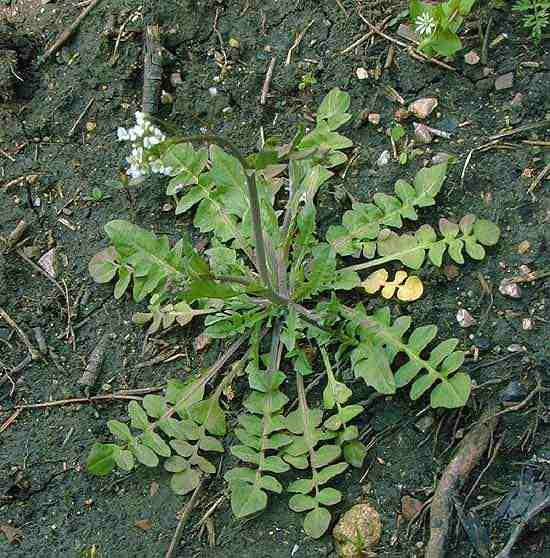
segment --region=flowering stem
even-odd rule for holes
[[[275,294],[272,288],[268,270],[261,218],[258,192],[254,173],[248,173],[246,161],[238,149],[232,142],[214,134],[199,135],[185,136],[176,138],[178,141],[195,143],[200,142],[205,142],[209,144],[214,144],[226,149],[239,161],[242,166],[247,182],[253,229],[253,234],[256,253],[256,262],[258,270],[263,281],[268,290]]]

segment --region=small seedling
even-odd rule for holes
[[[111,196],[107,195],[101,190],[98,188],[93,188],[90,194],[91,195],[84,198],[88,201],[91,201],[97,203],[99,203],[111,198]]]
[[[299,90],[301,91],[305,91],[310,90],[313,86],[317,84],[318,82],[313,73],[309,72],[302,76],[301,80],[298,86]]]

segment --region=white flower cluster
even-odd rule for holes
[[[416,26],[416,32],[420,35],[424,35],[428,36],[432,35],[435,30],[436,26],[436,21],[430,13],[426,11],[421,14],[417,17],[415,22]]]
[[[164,166],[162,160],[155,154],[149,150],[155,146],[160,144],[166,140],[166,137],[161,130],[152,124],[148,119],[146,114],[139,111],[135,113],[136,125],[128,129],[119,127],[117,133],[119,141],[130,141],[132,148],[130,156],[125,159],[129,165],[126,173],[133,179],[139,179],[144,177],[151,173],[167,175],[171,175],[172,169]]]

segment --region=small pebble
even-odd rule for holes
[[[415,101],[408,106],[408,110],[419,118],[424,119],[428,117],[438,105],[438,100],[433,97],[425,97],[427,98],[422,98]]]
[[[432,135],[428,126],[420,123],[414,123],[415,138],[418,142],[423,144],[427,144],[431,143],[432,139]]]
[[[380,114],[378,113],[369,113],[368,118],[369,123],[375,125],[375,126],[379,124],[380,122]]]
[[[511,353],[521,352],[525,352],[526,350],[527,349],[523,346],[517,343],[513,343],[507,347],[507,351]]]
[[[484,338],[478,338],[476,341],[476,345],[480,351],[485,351],[490,349],[491,345],[490,341],[488,339]]]
[[[499,292],[503,295],[508,297],[517,299],[521,298],[522,294],[521,289],[517,283],[512,283],[509,279],[504,278],[501,282],[499,286]]]
[[[475,65],[479,63],[480,59],[479,55],[474,51],[473,50],[464,55],[464,59],[466,64],[471,65]]]
[[[496,78],[495,83],[495,88],[497,91],[502,90],[509,89],[513,86],[514,80],[514,72],[509,72]]]
[[[356,75],[359,80],[364,80],[368,78],[369,77],[368,70],[362,67],[358,67],[356,70]]]
[[[378,167],[382,167],[386,165],[390,162],[391,156],[389,150],[384,150],[380,155],[376,163]]]
[[[422,417],[415,423],[415,427],[421,432],[425,434],[425,433],[429,431],[432,426],[434,422],[434,418],[431,414],[427,414]]]
[[[468,328],[475,324],[476,320],[472,316],[466,309],[462,308],[463,309],[459,309],[456,315],[456,319],[459,324],[461,328]]]

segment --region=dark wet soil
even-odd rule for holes
[[[480,348],[477,363],[471,357],[467,365],[480,388],[464,410],[431,414],[427,428],[414,426],[425,401],[412,405],[403,395],[376,402],[361,421],[371,428],[366,441],[376,438],[363,470],[344,475],[338,485],[345,495],[339,513],[365,497],[380,511],[384,527],[379,557],[422,556],[427,534],[425,522],[406,534],[406,522],[398,518],[403,494],[427,500],[460,435],[477,420],[484,405],[515,379],[525,394],[534,387],[535,371],[550,386],[550,279],[525,282],[521,299],[504,298],[497,290],[501,279],[521,274],[521,265],[542,273],[550,269],[550,199],[547,179],[531,195],[526,191],[549,160],[547,127],[517,134],[474,154],[461,178],[468,152],[502,130],[543,121],[550,116],[550,57],[548,41],[534,47],[511,11],[495,11],[492,34],[503,39],[489,50],[487,69],[465,65],[462,54],[454,62],[456,72],[418,61],[398,49],[393,66],[378,79],[357,80],[357,67],[373,70],[384,65],[389,44],[380,38],[344,55],[338,54],[365,32],[350,0],[338,2],[301,0],[243,0],[236,2],[165,0],[156,7],[169,53],[163,87],[175,101],[162,107],[162,117],[191,131],[209,122],[247,151],[254,148],[262,132],[290,137],[292,127],[312,111],[326,92],[337,85],[351,94],[353,114],[366,110],[381,114],[381,126],[350,126],[348,132],[358,147],[354,165],[319,194],[324,228],[337,221],[349,205],[348,195],[366,201],[377,191],[391,192],[396,178],[409,178],[436,153],[445,152],[457,157],[437,207],[423,211],[426,222],[435,223],[440,216],[459,218],[468,211],[499,222],[504,235],[485,261],[465,264],[453,281],[437,268],[423,271],[426,296],[407,307],[417,324],[437,323],[442,336],[458,336],[464,349]],[[112,287],[93,284],[86,269],[90,257],[106,245],[101,226],[112,218],[126,218],[174,236],[190,223],[161,210],[166,201],[160,181],[149,180],[132,199],[109,186],[121,170],[126,147],[116,143],[116,127],[129,124],[141,101],[143,25],[153,14],[131,0],[114,0],[100,4],[61,53],[38,68],[37,59],[46,46],[82,9],[67,0],[42,4],[13,0],[0,34],[20,56],[0,109],[0,185],[25,175],[39,175],[27,190],[24,183],[0,189],[0,234],[6,236],[22,218],[29,222],[28,244],[39,255],[56,246],[61,268],[58,280],[66,284],[71,305],[71,320],[76,332],[74,348],[66,341],[67,305],[55,286],[13,252],[0,258],[0,303],[26,332],[41,326],[54,356],[31,363],[0,388],[0,425],[21,405],[79,396],[77,381],[102,333],[115,333],[99,383],[100,392],[157,385],[213,360],[220,348],[215,344],[205,353],[196,353],[192,342],[201,329],[184,329],[165,337],[186,356],[169,364],[135,369],[151,355],[142,355],[143,332],[131,323],[134,302],[112,300]],[[140,469],[137,473],[98,479],[87,474],[83,466],[92,441],[107,438],[106,420],[125,416],[124,404],[74,405],[23,411],[0,435],[0,523],[21,529],[21,541],[10,545],[0,533],[0,556],[163,557],[185,501],[171,493],[162,473]],[[210,547],[196,525],[203,513],[226,492],[221,476],[210,480],[185,531],[177,556],[268,558],[330,556],[334,552],[329,535],[317,542],[305,537],[299,516],[288,510],[285,496],[274,497],[266,513],[245,523],[234,520],[225,499],[214,514],[215,545]],[[519,412],[504,416],[496,436],[504,438],[498,454],[468,503],[479,508],[496,552],[510,531],[493,519],[498,500],[518,480],[523,462],[550,459],[548,398],[544,395]],[[380,169],[375,163],[383,150],[391,148],[385,132],[398,105],[382,92],[390,84],[407,102],[426,95],[438,97],[439,105],[428,124],[452,133],[452,140],[437,139],[413,162],[403,166],[394,160]],[[26,357],[25,348],[0,321],[0,367],[7,373]],[[534,524],[513,555],[550,557],[550,536]],[[109,65],[116,37],[107,35],[109,16],[128,21],[115,65]],[[397,2],[363,3],[373,23],[401,10]],[[258,104],[267,66],[274,53],[278,58],[266,107]],[[461,531],[452,541],[452,555],[463,557],[474,555]],[[479,322],[463,331],[454,318],[459,307],[466,307]],[[314,20],[288,66],[283,64],[296,33]],[[493,78],[513,71],[513,87],[496,92]],[[231,67],[218,84],[220,39]],[[481,48],[474,21],[466,37],[467,50]],[[307,72],[318,80],[309,90],[300,91],[299,84]],[[92,98],[93,102],[72,135],[68,134]],[[98,202],[88,199],[96,188],[108,197]],[[174,87],[167,77],[179,70],[182,82]],[[525,352],[510,354],[507,347],[515,343],[525,347]],[[212,85],[220,90],[214,104],[207,92]],[[151,521],[147,531],[135,526],[143,518]],[[493,291],[484,296],[480,275]],[[239,40],[239,48],[228,47],[230,37]],[[525,318],[532,319],[533,329],[525,329]]]

